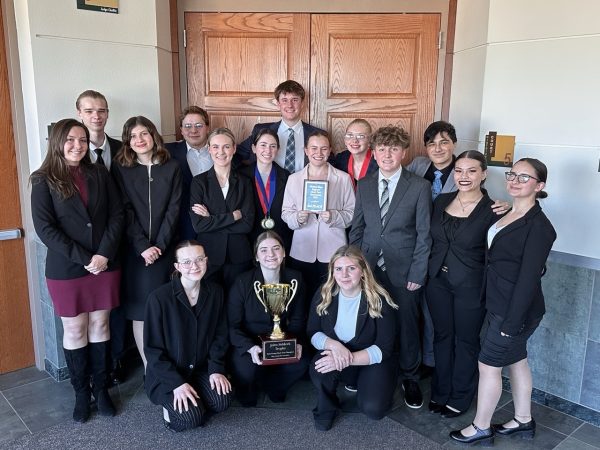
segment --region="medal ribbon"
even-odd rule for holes
[[[264,185],[261,177],[257,167],[255,167],[255,183],[259,199],[263,213],[267,216],[270,210],[274,197],[276,189],[276,175],[274,167],[272,167],[268,178],[266,188]]]
[[[372,155],[372,151],[370,148],[368,149],[359,174],[359,180],[363,178],[366,174]],[[348,168],[347,166],[348,173],[351,177],[351,180],[354,188],[356,191],[356,181],[354,175],[354,159],[352,154],[351,154],[348,161]]]

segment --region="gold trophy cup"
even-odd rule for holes
[[[284,364],[289,363],[298,362],[296,351],[296,338],[289,335],[282,331],[280,327],[280,315],[287,310],[297,291],[298,283],[296,279],[292,279],[290,283],[262,284],[258,281],[254,281],[254,290],[257,298],[265,309],[265,312],[273,316],[273,331],[268,335],[259,336],[262,343],[262,351],[263,365]]]

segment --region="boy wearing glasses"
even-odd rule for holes
[[[265,127],[277,132],[280,143],[280,150],[274,160],[278,165],[292,173],[303,169],[306,163],[304,149],[307,137],[316,131],[324,131],[300,120],[301,114],[305,105],[305,90],[300,84],[293,80],[288,80],[279,84],[274,91],[275,102],[281,114],[281,121],[266,123],[259,123],[254,126],[251,136],[237,146],[237,154],[242,161],[253,161],[254,155],[250,149],[257,133]]]
[[[196,233],[193,228],[189,214],[190,198],[190,185],[194,176],[207,171],[214,165],[208,151],[207,138],[209,131],[209,116],[205,110],[197,106],[190,106],[182,111],[180,118],[180,129],[184,140],[165,144],[166,148],[174,159],[178,161],[182,175],[182,186],[183,190],[180,203],[179,238],[182,240],[195,239]]]

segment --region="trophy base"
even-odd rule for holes
[[[297,363],[299,358],[296,352],[296,337],[288,337],[284,339],[273,339],[268,335],[261,335],[259,337],[262,344],[262,364],[263,366],[284,364]]]

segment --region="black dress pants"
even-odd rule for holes
[[[383,418],[388,412],[391,407],[396,386],[396,364],[389,358],[381,363],[364,366],[350,366],[341,371],[334,371],[326,373],[320,373],[315,370],[315,362],[323,356],[317,354],[312,359],[309,370],[310,377],[317,390],[317,405],[313,410],[314,420],[333,420],[339,405],[339,401],[336,392],[340,380],[357,387],[357,404],[361,411],[368,417],[375,420]]]
[[[208,373],[201,373],[192,380],[187,381],[196,391],[200,398],[196,400],[199,406],[195,406],[188,400],[188,411],[178,412],[173,407],[173,395],[169,401],[162,405],[168,411],[169,424],[169,428],[175,431],[182,431],[200,426],[206,421],[206,412],[213,413],[219,413],[224,411],[230,406],[231,400],[230,394],[221,395],[211,388]]]
[[[446,273],[442,271],[438,276],[429,280],[426,289],[427,300],[434,327],[434,342],[435,368],[432,380],[432,400],[440,404],[450,406],[460,411],[466,411],[469,407],[476,392],[478,379],[478,370],[477,363],[480,345],[479,336],[485,314],[485,307],[480,298],[481,290],[481,285],[469,286],[460,285],[455,287],[448,281]]]
[[[419,369],[421,361],[421,334],[419,325],[421,304],[421,288],[411,292],[404,286],[397,286],[393,285],[386,271],[376,268],[375,272],[375,276],[379,282],[383,285],[399,308],[394,310],[396,317],[396,351],[399,352],[399,372],[401,380],[408,380],[419,381]]]
[[[300,380],[307,370],[310,358],[305,351],[305,346],[303,346],[303,353],[299,362],[295,363],[265,366],[254,364],[249,353],[245,353],[240,356],[236,350],[231,352],[230,359],[230,367],[233,377],[236,397],[243,406],[255,406],[257,401],[258,389],[261,388],[270,398],[282,401],[286,394],[293,384]]]

